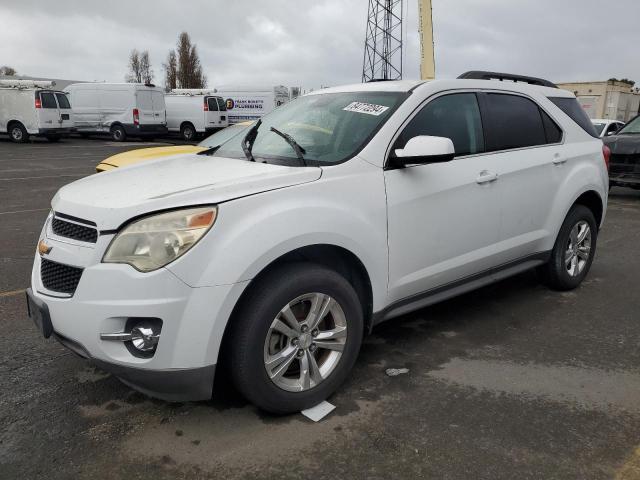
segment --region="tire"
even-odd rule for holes
[[[191,124],[187,123],[181,126],[180,133],[183,140],[187,141],[191,141],[195,140],[196,136],[196,132],[194,127]]]
[[[553,289],[563,291],[574,289],[579,286],[589,272],[596,251],[598,230],[594,215],[591,210],[582,205],[575,205],[569,212],[563,223],[557,238],[548,263],[538,268],[538,272],[543,282]],[[589,227],[584,234],[583,226]],[[579,238],[583,235],[583,239]]]
[[[49,135],[51,136],[46,136],[46,138],[49,142],[54,143],[55,143],[61,140],[59,136],[53,136]]]
[[[12,123],[9,129],[9,135],[12,142],[17,143],[27,143],[29,140],[29,134],[24,126],[20,122]]]
[[[120,142],[122,142],[126,140],[127,136],[125,131],[123,127],[119,125],[116,125],[111,127],[110,132],[111,137],[113,141]]]
[[[276,414],[293,413],[318,404],[334,392],[346,379],[356,360],[362,342],[363,330],[363,312],[357,293],[347,280],[333,270],[312,263],[293,263],[274,269],[251,287],[233,318],[227,346],[230,374],[232,381],[245,398],[261,409]],[[322,305],[329,300],[334,300],[316,328],[305,331],[304,323],[310,319],[307,315],[315,299]],[[294,318],[298,320],[298,333],[289,327],[289,336],[281,334],[273,328],[277,320],[287,321],[282,311],[289,304],[293,306]],[[273,381],[267,371],[267,361],[287,352],[293,352],[285,357],[290,361],[272,365],[270,371],[275,377]],[[318,365],[320,370],[306,369],[320,374],[302,376],[302,366],[302,365]],[[335,340],[327,338],[346,327],[346,337],[336,334]],[[285,367],[282,376],[275,375],[281,365]]]

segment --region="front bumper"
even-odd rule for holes
[[[219,286],[191,287],[166,268],[143,274],[128,265],[99,263],[112,235],[99,236],[96,244],[74,243],[53,234],[50,226],[46,225],[43,233],[51,250],[42,257],[36,253],[31,278],[32,296],[47,306],[54,337],[81,356],[91,359],[129,385],[149,395],[171,401],[201,400],[210,398],[219,349],[226,324],[246,282]],[[156,351],[151,358],[143,358],[133,355],[123,341],[100,340],[100,334],[124,332],[128,320],[140,318],[161,319],[162,327]],[[55,262],[84,269],[73,295],[63,295],[49,290],[44,286],[41,276],[42,258]]]

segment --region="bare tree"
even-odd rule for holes
[[[196,45],[191,43],[190,35],[186,32],[182,32],[179,37],[177,48],[177,83],[180,88],[202,88],[206,87],[207,80],[203,72],[197,51]]]
[[[168,55],[167,59],[167,63],[163,64],[163,66],[165,73],[165,90],[168,92],[173,89],[177,88],[177,59],[175,51],[171,50]]]
[[[139,56],[140,74],[142,82],[146,84],[152,84],[154,77],[154,73],[150,63],[149,54],[148,50],[144,50]]]
[[[140,55],[137,49],[133,49],[130,54],[129,59],[128,68],[129,70],[125,78],[126,82],[131,83],[142,83],[142,76],[140,60]]]
[[[13,68],[9,66],[1,66],[0,69],[0,76],[12,76],[17,74],[16,70]]]

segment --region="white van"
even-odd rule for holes
[[[228,123],[225,102],[221,97],[208,95],[203,92],[195,93],[183,93],[174,92],[165,95],[165,100],[167,116],[167,127],[170,132],[179,132],[183,138],[188,141],[195,139],[196,135],[227,127]]]
[[[251,87],[221,86],[212,91],[221,96],[225,99],[229,122],[231,124],[246,121],[251,121],[256,120],[269,113],[274,109],[290,101],[288,88],[283,86],[267,87]]]
[[[51,141],[56,141],[70,132],[73,126],[72,113],[69,101],[65,93],[47,88],[55,85],[51,82],[39,82],[20,80],[12,80],[8,81],[0,81],[0,133],[7,133],[12,141],[18,143],[28,142],[31,135],[44,137]]]
[[[114,141],[124,141],[128,136],[135,137],[159,137],[167,134],[165,102],[163,89],[152,85],[132,83],[79,83],[70,85],[64,89],[70,94],[73,107],[75,129],[81,134],[86,135],[94,133],[109,133]]]

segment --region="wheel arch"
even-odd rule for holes
[[[218,361],[222,361],[226,358],[229,347],[230,327],[236,317],[239,307],[253,287],[265,276],[278,267],[287,263],[299,263],[306,262],[321,265],[331,269],[343,276],[354,288],[360,300],[363,310],[365,332],[369,332],[372,327],[373,305],[373,289],[369,272],[359,257],[346,248],[333,244],[322,243],[299,247],[284,254],[273,260],[261,269],[259,273],[249,282],[237,300],[226,324],[220,342]]]
[[[573,203],[571,207],[579,204],[584,206],[590,209],[595,217],[598,228],[600,228],[603,219],[604,209],[604,203],[600,195],[594,190],[587,190],[578,196]]]

